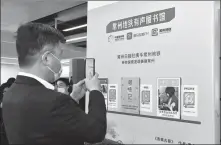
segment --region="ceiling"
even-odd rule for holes
[[[55,13],[39,19],[32,21],[33,22],[48,24],[52,26],[52,27],[56,27],[57,29],[61,31],[66,38],[67,39],[71,38],[75,36],[81,37],[86,36],[87,28],[86,26],[84,27],[73,30],[67,31],[63,31],[66,29],[67,29],[80,26],[87,24],[87,4],[84,3],[73,8],[74,9],[69,9],[59,13]],[[86,40],[82,41],[78,42],[80,43],[75,43],[75,46],[86,48]]]
[[[58,0],[1,0],[1,57],[5,57],[16,58],[17,56],[15,47],[15,43],[14,36],[17,29],[21,24],[28,22],[38,22],[48,24],[54,26],[54,20],[56,17],[57,23],[57,27],[65,36],[70,37],[80,36],[86,35],[87,30],[86,28],[82,28],[78,30],[67,32],[61,30],[72,27],[76,25],[79,25],[87,23],[87,7],[85,7],[85,1]],[[67,48],[64,53],[63,59],[77,57],[85,57],[86,53],[86,49],[84,49],[86,46],[86,39],[85,41],[81,41],[77,43],[67,45]]]
[[[58,12],[66,9],[71,8],[84,2],[80,1],[62,0],[4,0],[2,1],[1,2],[1,30],[12,31],[10,32],[15,32],[20,24],[28,22],[47,16]]]

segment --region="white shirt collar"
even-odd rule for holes
[[[19,72],[18,75],[24,76],[28,77],[33,78],[38,81],[47,88],[53,90],[55,89],[54,86],[41,78],[35,75],[28,73],[23,72]]]

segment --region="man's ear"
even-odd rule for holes
[[[48,51],[43,54],[41,59],[42,59],[43,64],[48,65],[49,63],[49,56],[50,52]]]

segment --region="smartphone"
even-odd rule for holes
[[[90,73],[93,77],[95,74],[95,59],[93,58],[86,58],[85,63],[85,77],[88,78],[90,77]]]
[[[72,65],[71,70],[72,68],[71,72],[72,72],[70,75],[71,79],[73,84],[76,84],[80,81],[84,79],[85,79],[85,59],[72,59],[71,64]]]

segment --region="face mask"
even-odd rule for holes
[[[56,56],[51,53],[51,54],[56,60],[57,58],[57,62],[58,61],[60,65],[60,69],[59,72],[57,72],[53,71],[49,66],[46,67],[52,72],[53,72],[54,76],[54,81],[58,80],[60,78],[62,71],[62,66],[60,61]]]
[[[57,91],[61,93],[65,93],[64,94],[66,93],[65,88],[57,88]]]

